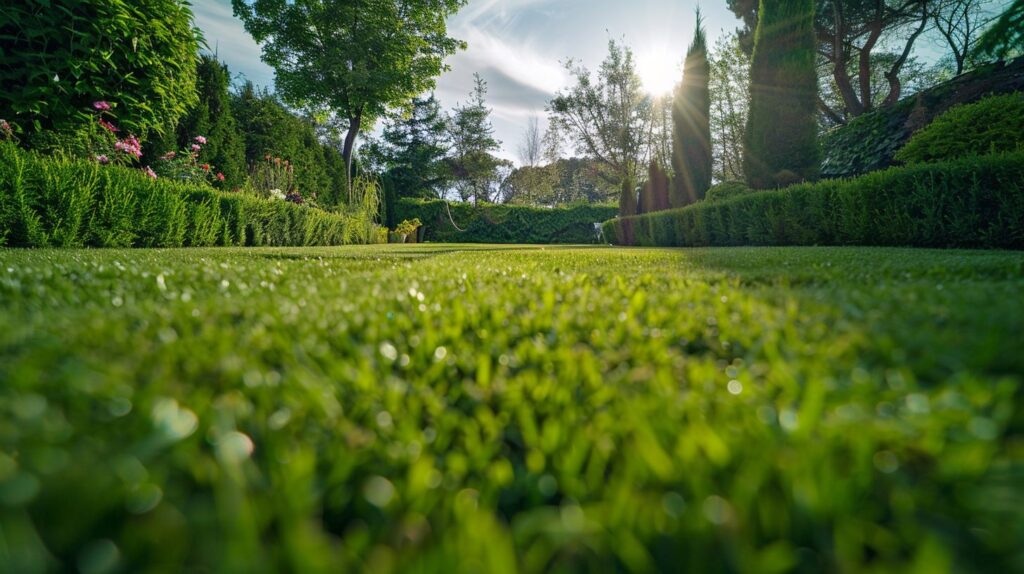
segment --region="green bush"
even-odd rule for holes
[[[592,244],[597,240],[595,225],[617,215],[618,211],[615,205],[584,205],[562,208],[546,208],[506,205],[474,205],[462,203],[448,203],[437,200],[418,200],[404,197],[395,205],[395,216],[398,221],[418,218],[424,224],[422,241],[459,243],[542,244]]]
[[[739,181],[727,181],[713,186],[707,191],[706,201],[720,201],[754,193],[758,191],[750,188],[746,183]]]
[[[180,183],[165,179],[152,180],[141,171],[80,160],[54,159],[21,150],[11,143],[0,143],[0,245],[20,247],[159,247],[245,245],[301,246],[377,242],[376,227],[364,212],[332,213],[279,200],[268,200],[245,194],[219,192],[211,188]]]
[[[1024,249],[1024,152],[963,159],[949,162],[895,168],[848,180],[832,180],[743,196],[717,202],[705,202],[677,210],[609,221],[604,224],[604,235],[618,244],[652,246],[817,245],[861,245]]]
[[[909,164],[950,160],[968,156],[1021,150],[1024,145],[1024,92],[987,97],[979,102],[954,107],[936,119],[932,124],[916,133],[910,140],[895,156],[896,160]]]
[[[141,136],[156,128],[173,124],[196,100],[196,64],[198,43],[190,7],[182,0],[135,0],[128,2],[101,0],[23,0],[5,4],[0,22],[0,86],[0,116],[31,132],[45,130],[68,131],[93,118],[88,112],[93,101],[106,100],[119,105],[119,126],[126,131]]]

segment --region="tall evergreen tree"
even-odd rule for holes
[[[492,109],[486,105],[487,84],[478,74],[474,74],[475,84],[469,102],[456,107],[453,112],[450,124],[450,134],[454,156],[450,161],[456,188],[462,201],[491,201],[495,191],[494,187],[495,179],[499,169],[509,163],[493,155],[501,147],[501,142],[495,139],[493,126],[490,117]]]
[[[244,138],[239,129],[231,108],[231,96],[229,92],[230,75],[226,66],[210,55],[202,55],[197,66],[197,83],[199,102],[179,123],[176,131],[177,147],[187,147],[195,136],[204,136],[207,142],[200,154],[201,161],[208,163],[225,176],[224,186],[230,188],[243,185],[247,174]]]
[[[820,151],[817,140],[817,110],[816,41],[814,31],[814,0],[761,0],[751,71],[751,101],[744,147],[744,168],[749,185],[759,189],[776,187],[816,178],[820,163]]]
[[[693,203],[703,198],[711,185],[713,161],[711,143],[710,112],[710,66],[706,36],[702,17],[698,9],[695,36],[688,50],[684,66],[684,74],[682,82],[677,90],[673,105],[673,158],[674,177],[671,201],[673,207],[679,207]]]
[[[450,145],[448,134],[448,118],[441,108],[435,96],[414,98],[409,109],[392,117],[385,125],[380,138],[373,141],[361,153],[374,164],[375,168],[388,175],[398,197],[438,197],[442,189],[446,187],[450,179],[450,171],[445,161]]]

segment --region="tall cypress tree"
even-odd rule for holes
[[[710,66],[706,35],[701,14],[698,8],[695,36],[688,50],[684,66],[684,76],[673,101],[673,152],[672,162],[675,174],[672,187],[671,202],[673,207],[679,207],[693,203],[703,198],[711,185],[713,163],[712,156],[710,118]]]
[[[761,0],[751,68],[751,101],[744,147],[744,165],[748,183],[758,189],[773,188],[816,178],[820,164],[820,151],[817,140],[817,109],[816,41],[814,32],[815,0]]]
[[[200,160],[211,165],[225,176],[224,186],[229,188],[242,185],[247,177],[244,138],[240,131],[232,112],[229,90],[230,77],[226,66],[210,55],[202,55],[197,66],[197,83],[199,102],[178,124],[176,132],[179,147],[187,147],[193,143],[192,138],[199,136],[206,137],[207,143],[200,154]]]

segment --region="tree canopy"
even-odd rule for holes
[[[283,0],[232,0],[233,11],[243,22],[247,31],[262,45],[262,59],[276,71],[275,85],[282,98],[291,105],[323,110],[336,114],[348,123],[342,154],[350,166],[356,137],[363,127],[371,125],[391,107],[402,105],[434,87],[436,77],[447,69],[444,59],[465,45],[460,41],[448,36],[446,18],[464,5],[466,0],[305,0],[301,2],[287,2]]]

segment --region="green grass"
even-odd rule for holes
[[[822,248],[674,250],[380,246],[346,248],[0,252],[0,571],[167,572],[495,572],[678,571],[709,572],[1004,572],[1024,570],[1024,297],[1024,253]]]

